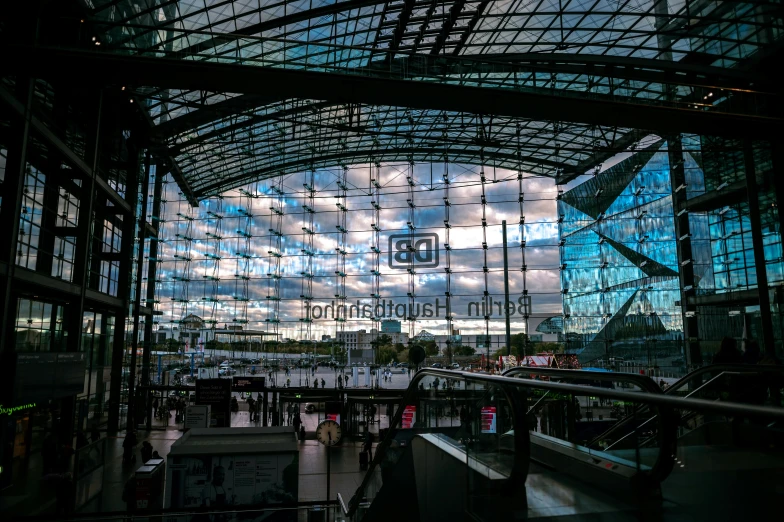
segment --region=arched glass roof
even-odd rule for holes
[[[684,121],[709,114],[754,119],[778,116],[777,86],[768,83],[758,66],[779,49],[784,24],[780,2],[683,0],[508,0],[499,1],[381,0],[251,0],[219,1],[195,0],[92,0],[89,12],[102,51],[133,57],[236,65],[398,81],[404,90],[421,84],[492,89],[604,104],[624,123],[608,125],[576,114],[529,118],[488,112],[429,109],[426,103],[348,103],[320,95],[319,82],[306,86],[309,96],[265,93],[262,85],[248,93],[239,80],[221,92],[165,87],[146,80],[132,87],[132,93],[147,106],[158,151],[175,163],[189,193],[199,199],[257,179],[320,167],[384,161],[446,161],[496,165],[568,180],[591,169],[617,152],[646,145],[639,140],[658,130],[652,123],[634,120],[636,107],[660,107],[685,113]]]

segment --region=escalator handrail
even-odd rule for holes
[[[385,438],[376,447],[372,461],[368,464],[368,469],[359,487],[349,501],[348,509],[345,513],[349,520],[353,517],[364,495],[365,490],[376,469],[383,459],[389,446],[394,439],[394,427],[401,425],[405,405],[411,404],[419,393],[418,383],[426,377],[439,377],[447,379],[462,379],[464,383],[471,379],[481,381],[487,381],[486,377],[492,376],[481,374],[475,374],[468,372],[458,372],[453,370],[425,368],[416,372],[404,394],[399,407],[389,425],[389,429]],[[516,425],[519,419],[515,419],[512,424]],[[527,477],[521,477],[523,481]]]
[[[705,374],[719,372],[768,373],[776,373],[784,376],[784,366],[749,364],[710,364],[693,370],[677,381],[669,386],[664,391],[665,394],[672,395],[681,388],[696,377]]]
[[[535,374],[543,376],[558,377],[574,379],[597,381],[624,382],[628,382],[636,385],[645,391],[651,393],[662,393],[661,387],[652,379],[648,376],[628,373],[614,372],[595,372],[583,370],[518,366],[509,369],[503,372],[502,375],[511,377],[519,374]]]
[[[715,402],[698,399],[671,397],[662,393],[649,393],[631,392],[556,382],[534,380],[450,370],[429,368],[417,371],[403,397],[402,405],[410,404],[419,392],[418,387],[419,382],[426,377],[436,377],[448,379],[459,379],[465,381],[477,381],[501,387],[509,386],[530,389],[542,389],[584,395],[589,389],[591,395],[625,401],[651,404],[672,410],[687,409],[712,412],[732,416],[741,414],[745,416],[774,418],[784,421],[784,409],[779,409],[761,406],[726,402]],[[362,482],[349,504],[349,516],[353,516],[363,495],[364,491],[376,468],[383,458],[393,438],[393,432],[402,420],[404,407],[399,408],[390,424],[390,428],[384,440],[377,446],[374,457]],[[664,425],[665,437],[670,430],[674,433],[678,424],[668,415]],[[659,459],[672,457],[665,452],[660,452]]]

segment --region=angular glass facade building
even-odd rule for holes
[[[648,138],[646,146],[559,196],[558,210],[564,329],[567,351],[578,354],[582,364],[637,366],[682,372],[686,365],[709,361],[724,335],[743,341],[770,337],[769,343],[781,355],[782,327],[781,314],[782,278],[781,222],[775,202],[770,150],[747,143],[683,135],[680,140]],[[755,260],[752,210],[759,213],[759,237],[764,255]],[[757,194],[748,194],[747,174],[757,178]],[[758,279],[766,280],[769,292],[758,292]],[[764,321],[762,309],[770,310],[771,321]]]
[[[647,362],[655,358],[678,355],[683,330],[678,302],[679,295],[677,259],[668,157],[665,144],[659,139],[644,149],[563,194],[558,202],[561,239],[561,273],[567,350],[579,354],[583,364],[611,357],[624,357]]]

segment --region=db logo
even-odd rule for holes
[[[414,233],[412,234],[394,234],[389,236],[389,259],[388,264],[390,268],[395,269],[420,268],[434,268],[439,266],[439,251],[438,244],[439,238],[437,233]]]

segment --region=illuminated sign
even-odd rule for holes
[[[0,415],[10,415],[15,412],[35,408],[37,403],[31,403],[33,404],[20,405],[22,406],[7,407],[7,408],[0,404]]]
[[[497,411],[496,407],[492,406],[486,406],[481,408],[481,433],[496,433],[496,423]]]
[[[415,422],[416,414],[416,406],[412,405],[407,405],[404,410],[402,417],[402,428],[407,429],[412,428]]]

